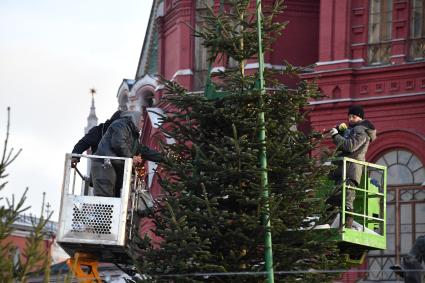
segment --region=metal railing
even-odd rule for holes
[[[128,241],[132,238],[132,231],[134,219],[134,211],[138,204],[138,186],[140,182],[133,167],[133,158],[70,154],[66,154],[62,190],[62,195],[59,219],[58,242],[68,254],[72,255],[76,252],[84,252],[92,254],[102,261],[125,262],[129,258],[126,253]],[[93,195],[89,177],[82,173],[86,160],[88,168],[94,159],[122,160],[124,167],[120,197],[105,197]],[[74,169],[71,165],[71,161],[74,156],[82,159]],[[82,190],[77,190],[80,185]]]
[[[342,163],[342,182],[341,186],[342,192],[341,217],[340,219],[343,232],[342,237],[343,241],[369,247],[372,249],[386,249],[386,191],[387,167],[345,157],[338,160]],[[354,166],[361,166],[362,177],[360,183],[356,186],[351,182],[346,183],[349,177],[348,170],[355,170]],[[348,211],[346,205],[347,192],[349,189],[356,193],[353,210]],[[350,216],[354,219],[352,228],[345,227],[346,216]]]
[[[361,219],[362,228],[364,233],[366,228],[372,228],[371,223],[375,223],[379,224],[379,229],[372,229],[376,232],[381,232],[378,234],[385,235],[386,233],[386,221],[385,217],[386,213],[386,178],[387,170],[385,166],[378,165],[345,157],[342,158],[343,166],[342,179],[344,180],[342,183],[342,215],[341,219],[344,226],[345,222],[345,216],[350,215],[354,217],[358,220]],[[347,168],[355,166],[361,166],[362,172],[362,178],[359,186],[347,185]],[[353,211],[347,211],[346,205],[347,189],[354,190],[356,193],[356,199]],[[375,180],[377,176],[382,180]]]

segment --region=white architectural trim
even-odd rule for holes
[[[172,137],[170,137],[166,136],[166,144],[175,144],[176,142],[176,140]]]
[[[389,42],[395,42],[406,41],[406,38],[395,38],[397,39],[393,39]]]
[[[282,70],[286,67],[285,66],[281,65],[273,65],[269,63],[265,63],[264,66],[266,68],[273,69]],[[245,66],[245,70],[254,69],[258,69],[259,67],[259,63],[257,62],[255,63],[249,63]]]
[[[127,81],[133,81],[134,83],[134,80],[123,80],[123,81],[120,86],[117,93],[117,97],[119,98],[123,93],[127,93],[127,95],[130,91],[130,89],[127,83]]]
[[[244,69],[247,70],[251,69],[255,69],[259,68],[259,64],[258,62],[256,63],[250,63],[246,64]]]
[[[160,119],[164,116],[164,112],[163,109],[156,107],[152,107],[150,108],[146,108],[151,124],[153,128],[158,128],[162,123],[162,121]]]
[[[320,66],[325,65],[329,65],[343,63],[360,63],[364,62],[364,59],[360,58],[358,59],[344,59],[340,60],[326,61],[320,61],[315,64],[315,65]]]
[[[269,63],[265,63],[265,68],[273,69],[282,70],[286,67],[282,65],[273,65]],[[248,63],[247,66],[246,64],[244,69],[247,70],[254,69],[258,69],[259,65],[258,62],[256,63]],[[213,68],[212,67],[211,73],[217,73],[220,71],[224,72],[226,69],[226,68],[222,66],[218,66]]]
[[[117,95],[118,109],[124,110],[128,108],[128,97],[130,92],[130,88],[128,84],[128,82],[134,83],[134,80],[132,80],[124,79],[121,84],[118,90]]]
[[[171,81],[173,81],[177,76],[188,75],[193,75],[193,73],[191,69],[181,69],[176,71],[174,75],[172,76]],[[273,69],[282,70],[286,67],[282,65],[273,65],[269,63],[265,63],[265,68]],[[244,69],[247,70],[254,69],[258,69],[259,65],[258,61],[257,63],[250,63],[246,64]],[[224,71],[227,69],[223,66],[217,66],[212,68],[211,73],[217,73],[220,71]]]
[[[317,105],[334,103],[343,102],[347,102],[366,101],[375,100],[388,99],[404,97],[408,97],[425,95],[425,92],[419,92],[417,93],[411,93],[394,95],[378,96],[369,97],[361,98],[348,98],[336,99],[317,101],[313,101],[308,104],[312,105]]]
[[[222,66],[220,66],[212,68],[211,73],[219,73],[220,71],[223,72],[227,69],[226,68]]]
[[[173,81],[177,76],[188,75],[193,75],[193,73],[191,69],[179,69],[181,70],[177,70],[173,76],[172,75],[171,81]]]
[[[158,85],[154,90],[156,92],[161,90],[164,89],[165,86],[162,84]]]
[[[155,172],[156,169],[158,165],[157,164],[157,163],[150,161],[148,161],[148,187],[149,189],[152,185],[153,179]]]
[[[156,14],[156,18],[161,17],[165,16],[164,15],[164,1],[160,3],[157,8]]]
[[[140,89],[146,86],[150,86],[154,91],[158,86],[158,82],[156,78],[152,77],[148,74],[147,74],[137,81],[133,86],[129,94],[129,97],[133,97],[137,95],[139,93],[139,89]]]
[[[129,109],[140,111],[140,107],[143,106],[143,93],[149,91],[153,93],[158,86],[158,82],[156,78],[147,74],[137,81],[133,80],[125,79],[120,86],[117,95],[117,99],[120,110],[125,106]]]
[[[29,237],[33,231],[32,232],[33,228],[30,232],[30,230],[13,230],[11,234],[13,236],[25,238]]]

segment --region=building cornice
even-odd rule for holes
[[[345,68],[335,69],[320,71],[315,71],[308,73],[302,74],[303,78],[309,79],[310,78],[314,78],[319,76],[323,78],[326,77],[332,77],[342,75],[353,74],[357,75],[368,74],[380,73],[380,74],[384,73],[400,71],[409,71],[413,69],[421,68],[421,69],[425,68],[425,61],[418,62],[409,62],[405,64],[401,64],[393,65],[390,64],[386,65],[380,65],[366,66],[358,68]],[[329,61],[329,63],[336,62],[335,64],[342,63],[337,61]],[[349,62],[344,59],[343,62]]]
[[[418,93],[413,93],[397,94],[393,95],[377,96],[358,98],[349,98],[333,99],[316,101],[312,101],[308,104],[312,105],[316,105],[331,104],[347,102],[358,102],[363,101],[382,100],[387,99],[402,98],[420,96],[425,96],[425,92],[416,92]]]

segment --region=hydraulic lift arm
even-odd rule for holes
[[[73,257],[67,260],[67,264],[70,269],[77,280],[81,283],[94,283],[92,282],[100,283],[104,282],[100,278],[98,271],[98,262],[92,255],[76,252]]]

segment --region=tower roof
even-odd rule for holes
[[[89,130],[98,124],[98,119],[96,115],[96,110],[95,105],[94,94],[96,94],[96,90],[93,88],[89,90],[92,96],[92,100],[90,110],[89,116],[87,118],[87,125],[85,128],[85,133],[88,133]]]
[[[158,71],[157,61],[158,53],[158,28],[156,23],[156,19],[163,16],[164,11],[164,5],[163,0],[153,0],[151,11],[145,35],[142,49],[136,73],[136,80],[139,79],[147,74],[155,75]]]

